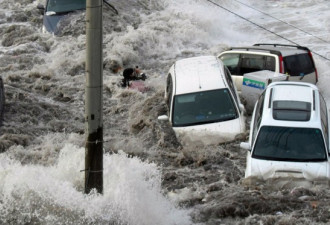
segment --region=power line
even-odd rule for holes
[[[272,34],[289,42],[296,45],[300,46],[299,44],[281,35],[266,28],[261,25],[258,24],[236,13],[211,0],[205,0],[224,10],[240,18],[241,19],[246,21],[260,28],[261,29],[266,31]],[[330,59],[316,52],[312,51],[314,54],[320,56],[320,57],[329,61],[330,61]]]
[[[298,30],[315,38],[319,40],[328,44],[330,44],[328,41],[321,38],[315,35],[300,28],[283,20],[277,18],[273,16],[258,9],[248,5],[238,0],[233,0],[245,6],[261,13],[278,21],[288,25]]]

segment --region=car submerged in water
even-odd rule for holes
[[[251,123],[249,141],[241,143],[241,147],[248,150],[247,155],[245,178],[254,177],[265,180],[273,178],[294,178],[312,181],[330,179],[329,126],[328,110],[325,101],[316,86],[310,83],[286,81],[278,81],[270,84],[257,101],[254,110]]]
[[[37,7],[43,16],[43,29],[42,27],[43,32],[47,32],[57,34],[58,32],[58,25],[60,21],[70,13],[75,12],[81,11],[86,9],[86,0],[47,0],[45,5],[41,4],[40,3]]]
[[[166,83],[165,98],[169,111],[169,115],[163,115],[158,117],[159,120],[169,121],[177,137],[182,141],[198,141],[207,144],[216,144],[234,140],[236,136],[245,132],[245,124],[244,107],[241,103],[231,77],[229,70],[225,67],[221,61],[214,56],[201,56],[177,60],[171,67],[168,73]]]

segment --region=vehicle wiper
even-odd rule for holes
[[[299,77],[301,78],[298,80],[302,80],[305,76],[305,74]]]

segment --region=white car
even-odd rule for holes
[[[329,146],[329,121],[326,103],[315,85],[307,83],[300,82],[280,81],[271,83],[256,103],[253,113],[251,124],[249,141],[241,143],[241,147],[249,150],[247,154],[245,177],[257,177],[265,180],[270,178],[285,177],[290,177],[301,178],[307,180],[329,179],[330,175]]]
[[[289,75],[288,76],[290,81],[308,82],[314,84],[316,84],[318,80],[318,75],[311,51],[306,47],[293,45],[275,44],[256,44],[252,46],[242,47],[235,47],[223,52],[217,56],[223,61],[230,71],[233,77],[233,79],[238,91],[241,91],[243,76],[246,73],[264,70],[268,70]]]
[[[229,70],[225,67],[221,61],[214,56],[201,56],[199,57],[188,58],[176,61],[171,67],[167,76],[167,81],[165,93],[165,99],[167,103],[169,111],[169,115],[163,115],[157,118],[160,120],[165,120],[169,121],[179,139],[200,140],[206,144],[213,143],[219,143],[234,140],[237,135],[245,131],[245,124],[244,107],[240,102],[237,92],[231,78]]]

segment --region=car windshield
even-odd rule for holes
[[[322,133],[320,129],[312,128],[301,128],[285,127],[263,126],[260,130],[257,139],[253,152],[252,157],[262,159],[280,161],[295,161],[299,162],[316,161],[326,161],[326,151],[323,137]]]
[[[185,126],[217,122],[235,119],[238,117],[238,114],[231,95],[228,89],[224,87],[224,89],[192,93],[180,95],[176,95],[174,99],[173,114],[173,126]]]
[[[86,7],[86,0],[49,0],[47,6],[47,12],[51,12],[60,13],[69,12],[77,10],[85,9]]]

